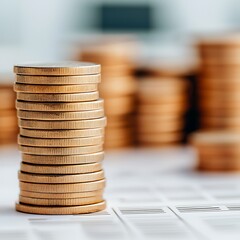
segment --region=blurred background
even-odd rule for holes
[[[155,147],[185,143],[189,134],[198,129],[240,129],[238,109],[238,98],[230,98],[232,90],[225,92],[216,81],[208,81],[208,79],[216,79],[223,76],[222,87],[233,78],[235,83],[240,74],[236,69],[238,62],[234,49],[229,51],[229,46],[238,49],[240,45],[240,40],[236,41],[236,34],[240,26],[240,2],[236,0],[201,0],[152,0],[146,1],[134,0],[130,1],[82,0],[64,0],[36,1],[24,0],[20,2],[15,0],[1,0],[0,5],[0,142],[5,145],[16,142],[17,127],[16,114],[14,107],[15,96],[12,88],[14,81],[12,70],[14,64],[33,61],[46,62],[64,60],[80,60],[97,62],[102,64],[102,82],[100,86],[101,97],[105,99],[105,108],[108,119],[105,144],[107,149],[120,148],[139,145]],[[223,94],[226,101],[235,103],[235,111],[228,111],[229,104],[222,109],[222,102]],[[234,35],[234,39],[225,37]],[[233,65],[235,75],[232,77]],[[239,91],[235,89],[236,97]],[[201,82],[206,84],[199,84],[201,78]]]

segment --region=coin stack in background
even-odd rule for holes
[[[13,144],[17,142],[17,135],[18,131],[17,120],[15,105],[16,94],[14,93],[12,85],[3,83],[5,84],[0,84],[0,145],[2,145]]]
[[[13,68],[16,74],[15,90],[17,94],[17,100],[16,104],[20,130],[18,141],[22,156],[21,168],[19,173],[20,189],[19,203],[16,204],[16,210],[24,212],[38,214],[75,214],[95,212],[105,208],[105,202],[103,198],[103,191],[105,184],[104,174],[101,163],[103,159],[104,128],[106,124],[104,113],[103,100],[99,99],[98,86],[100,82],[100,65],[96,64],[80,62],[66,62],[68,63],[18,65]]]
[[[222,131],[200,131],[195,133],[190,136],[190,141],[197,151],[198,162],[197,166],[199,170],[210,171],[240,171],[240,135],[238,132]]]
[[[104,99],[105,107],[105,111],[108,121],[105,133],[105,147],[108,149],[118,148],[132,146],[135,142],[135,134],[134,130],[135,112],[136,105],[135,101],[136,97],[136,81],[132,74],[133,66],[131,62],[131,54],[134,48],[132,42],[116,40],[108,38],[93,44],[85,45],[82,50],[80,58],[84,61],[93,61],[101,64],[102,68],[102,81],[99,88],[100,96]]]
[[[184,116],[188,107],[188,83],[185,79],[175,78],[153,77],[151,78],[144,78],[139,81],[138,98],[138,113],[137,117],[138,129],[137,135],[139,144],[147,146],[161,146],[175,144],[181,142],[183,139],[183,130],[185,125]]]
[[[200,77],[198,82],[199,92],[200,123],[202,129],[209,129],[240,130],[240,36],[231,36],[206,38],[199,43],[200,60],[201,64],[200,69]]]

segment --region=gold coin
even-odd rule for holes
[[[170,95],[174,95],[178,93],[183,93],[187,90],[189,86],[188,82],[184,79],[179,78],[175,78],[165,77],[167,78],[162,77],[160,78],[156,77],[153,77],[149,78],[145,78],[140,80],[138,86],[139,87],[138,91],[140,96],[146,95],[147,96],[158,96],[158,97]]]
[[[216,117],[218,118],[212,117],[202,116],[200,120],[201,126],[204,128],[221,129],[225,128],[226,129],[239,130],[240,128],[240,118],[238,117]]]
[[[16,104],[16,108],[19,109],[33,111],[83,111],[99,109],[103,108],[103,101],[102,99],[98,99],[98,100],[86,102],[63,103],[45,103],[27,102],[19,101],[17,100]]]
[[[109,79],[106,77],[105,77],[103,82],[99,85],[99,90],[101,97],[105,98],[126,96],[135,94],[137,90],[137,84],[135,80],[132,76],[130,76],[118,77],[120,76],[113,78],[110,77]]]
[[[209,66],[205,65],[206,66],[202,65],[201,70],[201,76],[204,78],[202,79],[207,78],[214,79],[214,78],[219,81],[228,79],[230,81],[226,81],[226,84],[230,82],[231,83],[232,81],[236,83],[239,82],[240,72],[238,65],[229,65],[222,67],[222,66],[218,64],[219,65],[213,65]],[[201,81],[200,79],[199,84]]]
[[[79,62],[69,61],[69,62],[47,63],[25,64],[19,64],[14,66],[14,71],[16,74],[25,75],[31,75],[46,76],[51,75],[55,76],[62,75],[68,75],[66,76],[73,75],[83,75],[96,74],[100,73],[102,67],[98,64],[87,62]]]
[[[122,138],[118,139],[112,139],[105,141],[104,146],[107,149],[109,149],[124,148],[133,146],[135,142],[133,138],[121,139]]]
[[[57,102],[80,102],[93,101],[98,99],[99,98],[99,94],[98,91],[94,91],[96,92],[79,93],[63,94],[42,94],[26,93],[18,92],[17,95],[17,99],[22,101],[41,102],[52,102],[50,103]]]
[[[82,164],[98,162],[102,162],[102,161],[104,158],[104,152],[100,151],[102,152],[91,153],[91,154],[78,155],[52,156],[40,155],[36,155],[22,154],[22,161],[28,163],[41,165],[61,165],[78,164]]]
[[[158,105],[173,104],[180,105],[178,104],[183,104],[188,102],[187,94],[180,93],[182,94],[170,94],[166,96],[160,95],[160,94],[156,96],[154,95],[140,95],[139,94],[138,99],[140,103],[141,104],[149,104],[149,105],[153,104]]]
[[[85,129],[98,128],[102,128],[106,126],[106,119],[104,116],[103,118],[93,119],[88,120],[72,121],[71,120],[67,121],[43,121],[31,120],[27,120],[19,119],[19,126],[23,128],[32,129],[41,129],[45,130],[49,129],[59,129],[57,130],[65,129],[69,130],[74,129]]]
[[[174,113],[179,115],[185,113],[188,108],[188,104],[183,102],[179,102],[181,103],[168,103],[159,105],[157,104],[140,104],[138,107],[138,113],[141,114],[153,114],[157,115],[174,114]]]
[[[24,153],[35,155],[53,155],[57,156],[68,155],[81,155],[94,153],[98,152],[103,151],[103,146],[101,145],[92,146],[78,147],[64,147],[66,148],[61,147],[57,148],[41,147],[36,147],[24,146],[20,145],[18,149]]]
[[[159,123],[159,124],[172,121],[175,122],[181,121],[182,117],[176,114],[161,115],[149,114],[142,114],[138,116],[138,121],[139,123],[148,124],[155,124]]]
[[[240,169],[240,163],[239,158],[230,158],[228,159],[220,157],[214,158],[204,159],[206,158],[199,157],[198,160],[198,168],[199,170],[210,171],[239,171]]]
[[[134,97],[130,96],[126,97],[118,97],[106,99],[105,97],[104,107],[106,115],[116,115],[127,114],[133,112],[135,109],[135,101]]]
[[[101,163],[94,163],[75,165],[35,165],[21,162],[21,171],[24,172],[28,173],[45,174],[74,174],[87,173],[100,171],[102,168],[102,167]]]
[[[220,146],[226,145],[233,146],[233,144],[240,144],[240,133],[238,133],[231,131],[224,131],[219,130],[215,131],[201,131],[193,133],[189,138],[190,142],[197,145],[202,146],[207,146],[222,145]]]
[[[128,115],[123,114],[125,115],[118,115],[108,116],[107,119],[107,124],[106,128],[115,128],[130,127],[134,125],[135,123],[135,116],[131,114],[126,114]]]
[[[88,205],[78,206],[72,206],[60,207],[56,207],[48,206],[50,207],[34,206],[20,203],[16,203],[16,210],[21,212],[33,214],[37,214],[56,215],[64,215],[83,214],[97,212],[105,209],[106,208],[106,204],[104,200],[103,202]]]
[[[15,93],[14,93],[12,85],[1,85],[0,88],[0,102],[1,102],[0,106],[0,110],[6,112],[4,111],[13,110],[14,108],[14,102],[16,98]]]
[[[48,193],[38,192],[24,191],[20,189],[20,196],[35,198],[46,199],[59,199],[76,198],[80,198],[91,197],[102,196],[103,194],[103,189],[94,191],[81,192],[69,193]]]
[[[104,140],[104,137],[102,136],[97,136],[82,138],[77,138],[59,139],[55,139],[33,138],[21,136],[18,136],[18,144],[26,146],[51,147],[69,147],[80,146],[78,147],[85,146],[98,145],[103,144]]]
[[[181,132],[167,132],[165,133],[154,133],[148,134],[150,133],[144,133],[138,134],[138,139],[140,142],[141,143],[162,143],[177,142],[181,141],[183,137],[183,133]]]
[[[69,130],[42,130],[28,129],[20,128],[20,135],[35,138],[41,138],[43,139],[47,138],[53,139],[51,138],[57,139],[59,139],[64,140],[61,138],[83,138],[87,137],[104,136],[104,128],[83,129]]]
[[[70,76],[41,76],[21,75],[16,75],[16,82],[24,84],[28,84],[47,85],[60,85],[83,84],[96,84],[101,82],[101,75],[99,74],[92,74],[90,75]]]
[[[41,119],[42,120],[56,120],[54,121],[61,120],[81,120],[99,118],[104,117],[104,109],[102,108],[100,109],[92,110],[76,112],[77,111],[71,112],[43,112],[31,111],[17,110],[17,114],[19,118],[24,119],[37,120]]]
[[[5,117],[16,117],[16,109],[8,109],[6,110],[1,110],[0,113],[0,118]]]
[[[32,85],[17,83],[16,84],[15,82],[14,87],[15,92],[32,93],[44,93],[42,94],[51,93],[58,93],[62,94],[67,93],[82,93],[87,92],[98,91],[98,86],[97,84],[69,85]]]
[[[103,201],[103,197],[101,196],[91,197],[85,198],[81,198],[63,199],[46,199],[36,198],[32,198],[21,196],[19,196],[19,202],[25,204],[35,205],[44,206],[80,206],[90,204],[98,203]]]
[[[178,131],[183,129],[185,125],[185,121],[183,119],[179,119],[176,121],[167,121],[160,123],[162,124],[157,124],[157,122],[155,121],[149,122],[147,123],[138,121],[138,126],[137,130],[141,135],[141,133],[145,134],[144,133],[148,134],[161,133],[173,132]]]
[[[76,183],[56,184],[45,184],[35,183],[31,183],[21,182],[20,180],[19,186],[20,184],[20,189],[24,191],[38,192],[49,193],[74,193],[79,192],[94,191],[102,189],[105,187],[105,179],[97,181],[84,183]]]
[[[101,169],[101,171],[99,171],[91,173],[76,174],[66,175],[51,175],[35,174],[20,172],[18,174],[18,179],[23,182],[40,183],[46,183],[50,184],[57,183],[76,183],[96,181],[99,180],[104,179],[104,173]]]
[[[17,125],[17,120],[16,116],[0,116],[0,127],[5,128],[10,128],[8,129],[15,128]]]

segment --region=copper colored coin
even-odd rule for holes
[[[56,93],[63,93],[61,94],[68,93],[82,93],[89,92],[98,91],[98,86],[97,84],[69,85],[31,85],[27,84],[15,83],[14,88],[15,92],[32,93]]]
[[[24,75],[16,75],[16,82],[24,84],[28,84],[51,85],[62,85],[81,84],[96,84],[101,82],[101,75],[99,74],[89,74],[91,75],[87,75],[67,76],[44,76]]]
[[[56,183],[73,183],[88,182],[100,180],[104,178],[104,172],[101,170],[96,172],[90,173],[77,174],[63,175],[58,175],[36,174],[21,172],[21,170],[18,174],[18,179],[23,182],[42,183],[47,183],[51,184]]]
[[[101,145],[90,146],[80,147],[56,147],[36,147],[24,146],[20,145],[19,148],[19,150],[23,152],[23,153],[35,155],[52,155],[56,156],[69,155],[82,155],[100,152],[103,151],[103,146]]]
[[[89,204],[93,204],[98,203],[103,201],[103,197],[101,196],[97,196],[84,198],[60,199],[46,199],[36,198],[32,198],[21,196],[19,196],[19,202],[25,204],[41,206],[80,206]]]
[[[36,165],[25,163],[22,162],[21,165],[20,170],[23,172],[27,173],[42,174],[47,174],[45,175],[52,174],[58,174],[62,175],[71,174],[79,174],[90,173],[94,172],[101,171],[102,167],[102,164],[100,163],[78,164],[80,165]]]
[[[16,74],[23,75],[27,75],[50,76],[48,75],[58,76],[83,75],[96,74],[100,73],[102,67],[98,64],[87,62],[69,61],[67,62],[46,63],[42,63],[18,64],[14,66],[14,71]]]
[[[100,109],[84,111],[76,111],[70,112],[72,111],[56,112],[47,112],[31,111],[17,110],[17,114],[19,118],[23,119],[36,120],[52,120],[56,121],[69,120],[83,120],[99,118],[104,117],[104,110],[105,109],[101,108]]]
[[[36,192],[51,193],[72,193],[81,192],[96,191],[104,188],[105,186],[105,180],[103,179],[103,180],[94,181],[94,182],[80,183],[76,183],[56,184],[50,184],[32,183],[20,182],[20,189],[24,191]]]
[[[41,111],[45,112],[51,111],[55,112],[62,111],[86,111],[91,110],[102,109],[104,103],[102,99],[98,99],[98,100],[86,102],[82,102],[62,103],[45,103],[35,102],[19,101],[17,100],[16,104],[16,108],[18,109],[30,111]]]
[[[83,137],[81,138],[67,138],[59,139],[61,138],[55,139],[39,138],[35,138],[27,137],[19,135],[18,138],[18,144],[26,146],[48,147],[70,147],[79,146],[77,147],[85,146],[98,145],[103,144],[104,140],[104,137],[102,136]]]
[[[28,137],[43,139],[45,138],[50,139],[58,139],[75,138],[82,138],[100,136],[104,136],[104,128],[83,129],[67,130],[40,130],[30,129],[20,128],[20,135]]]
[[[79,192],[73,193],[46,193],[38,192],[24,191],[20,189],[20,196],[35,198],[48,199],[58,199],[75,198],[84,198],[89,197],[102,196],[103,194],[103,189],[94,191]]]
[[[61,165],[78,164],[82,164],[98,162],[102,162],[102,161],[104,157],[104,152],[100,151],[100,152],[78,155],[57,155],[59,156],[54,155],[50,156],[44,155],[34,155],[22,153],[22,161],[27,163],[41,165]]]
[[[98,99],[99,98],[99,94],[98,91],[94,91],[94,92],[81,93],[61,94],[39,94],[18,92],[17,95],[17,99],[22,101],[39,102],[48,102],[52,103],[56,102],[79,102],[94,101]]]
[[[61,207],[63,206],[55,207],[49,206],[49,207],[29,205],[20,203],[16,203],[16,210],[21,212],[33,214],[37,214],[56,215],[64,215],[83,214],[97,212],[105,209],[106,208],[106,204],[104,200],[103,202],[92,204],[80,206],[69,206]]]
[[[85,129],[98,128],[102,128],[106,126],[106,117],[104,117],[100,118],[87,120],[71,121],[72,120],[66,121],[45,121],[33,120],[29,120],[19,119],[19,126],[23,128],[32,129],[36,129],[49,130],[53,129],[58,130],[66,129],[64,130],[79,129]]]

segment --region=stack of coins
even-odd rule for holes
[[[184,118],[188,104],[188,84],[184,79],[176,78],[169,78],[153,77],[151,78],[145,78],[140,80],[139,82],[138,101],[139,99],[137,122],[138,120],[138,141],[141,145],[150,146],[161,146],[175,144],[181,142],[183,138],[183,131],[185,123]]]
[[[0,85],[0,103],[1,101],[0,108],[0,145],[2,145],[13,144],[17,142],[17,132],[18,134],[17,119],[15,106],[15,102],[16,96],[13,90],[13,86],[9,84],[4,84]]]
[[[103,191],[105,184],[104,174],[101,163],[103,156],[104,128],[107,120],[104,116],[103,100],[99,99],[98,86],[100,79],[100,65],[91,63],[77,62],[65,62],[67,63],[17,65],[13,68],[16,74],[15,90],[17,94],[17,100],[16,104],[20,130],[18,141],[22,156],[21,168],[19,173],[20,191],[19,202],[15,205],[18,211],[37,214],[78,214],[99,211],[105,208],[105,202],[103,198]]]
[[[239,54],[240,50],[240,36],[226,36],[224,37],[216,37],[202,40],[199,44],[200,59],[201,63],[199,86],[199,96],[200,118],[200,124],[203,129],[214,129],[235,130],[240,131],[240,62]]]
[[[100,96],[104,99],[105,105],[105,112],[108,119],[108,123],[105,134],[105,147],[108,149],[126,147],[133,145],[135,142],[134,126],[135,110],[136,107],[135,102],[137,88],[135,79],[132,72],[133,68],[131,62],[129,54],[132,50],[132,45],[126,41],[121,42],[117,41],[106,40],[94,44],[94,45],[85,46],[81,53],[81,59],[84,61],[92,61],[101,63],[102,69],[102,74],[103,78],[99,88],[100,92]]]
[[[214,131],[200,131],[195,133],[190,137],[190,141],[197,151],[198,161],[198,169],[206,171],[240,171],[240,134],[236,132],[226,131],[220,131],[216,130]]]

